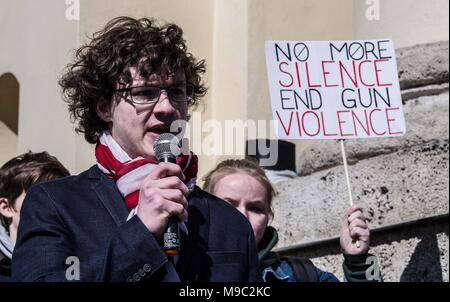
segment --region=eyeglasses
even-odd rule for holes
[[[194,90],[194,86],[190,84],[185,85],[164,87],[148,86],[142,86],[117,89],[113,92],[127,92],[130,96],[132,103],[137,104],[147,104],[145,105],[155,104],[159,101],[162,90],[166,91],[168,97],[171,102],[178,103],[185,103],[189,102],[192,98]]]

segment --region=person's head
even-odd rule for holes
[[[21,207],[27,191],[31,186],[37,183],[51,180],[71,175],[68,170],[54,157],[45,152],[37,153],[28,152],[11,159],[0,168],[0,218],[2,224],[9,232],[11,238],[15,242],[17,229],[19,222]]]
[[[266,175],[263,169],[256,163],[249,160],[244,159],[240,160],[226,160],[222,162],[214,169],[205,176],[204,190],[217,196],[231,204],[245,216],[246,216],[252,226],[257,244],[261,240],[270,218],[273,218],[272,201],[276,194],[275,190]]]
[[[182,29],[174,24],[159,25],[155,20],[146,18],[138,19],[127,17],[119,17],[110,21],[105,28],[94,34],[89,43],[78,49],[74,63],[68,65],[67,70],[60,82],[72,118],[78,122],[77,131],[83,133],[87,142],[97,144],[102,131],[109,130],[116,141],[132,159],[138,156],[153,158],[153,142],[160,133],[169,132],[171,123],[176,120],[188,120],[188,108],[207,92],[200,76],[205,72],[205,60],[197,61],[192,54],[187,51]]]

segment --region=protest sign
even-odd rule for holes
[[[273,115],[279,139],[343,139],[399,136],[405,134],[405,125],[393,41],[385,39],[383,40],[348,41],[267,41],[265,45],[266,61]]]

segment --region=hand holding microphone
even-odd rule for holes
[[[155,141],[154,145],[155,155],[160,163],[144,180],[141,186],[139,200],[139,205],[137,211],[138,216],[150,231],[154,234],[157,239],[163,239],[163,248],[167,255],[176,255],[179,249],[179,229],[178,222],[183,221],[187,219],[187,201],[186,196],[189,192],[187,187],[183,182],[185,178],[180,167],[176,163],[177,147],[179,152],[178,139],[173,135],[169,133],[164,133]]]

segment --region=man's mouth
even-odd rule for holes
[[[159,126],[154,126],[147,129],[147,133],[151,133],[154,136],[158,136],[162,134],[163,133],[171,133],[176,134],[170,131],[170,125],[157,125]]]
[[[148,132],[150,132],[160,134],[170,132],[170,128],[152,128],[154,129],[149,129]]]

